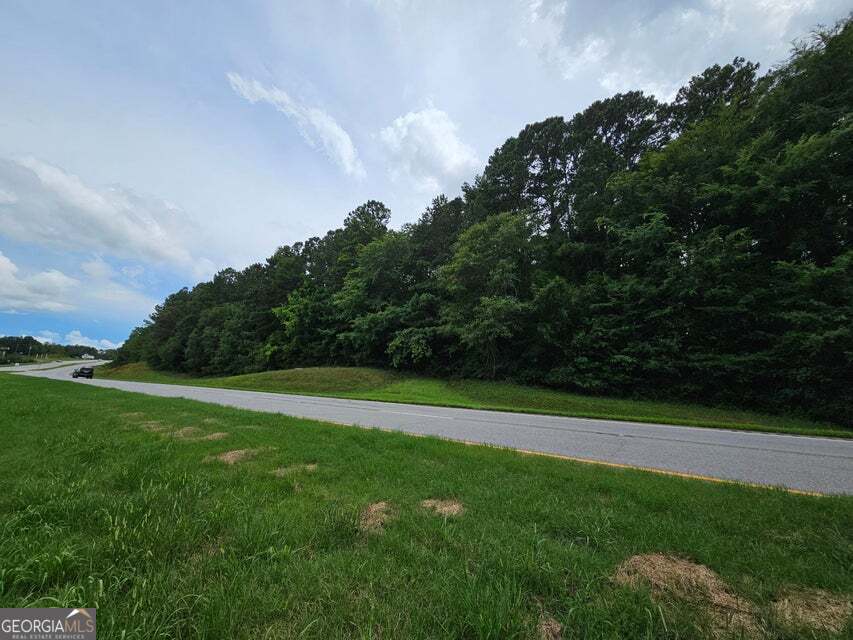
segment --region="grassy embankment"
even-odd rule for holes
[[[520,638],[547,637],[561,626],[563,638],[691,638],[737,636],[776,638],[852,636],[846,607],[853,585],[853,498],[811,498],[778,491],[665,477],[636,471],[603,468],[500,450],[237,410],[185,400],[160,398],[0,374],[1,424],[5,445],[0,451],[0,606],[98,606],[99,638],[333,638]],[[446,500],[451,515],[442,516],[420,503],[427,499]]]
[[[852,429],[791,416],[779,416],[726,408],[717,408],[685,403],[646,401],[589,396],[507,383],[471,380],[444,380],[375,369],[334,367],[294,369],[224,377],[195,377],[153,370],[140,362],[116,367],[102,367],[97,370],[96,376],[114,379],[214,387],[370,400],[584,417],[799,434],[853,437]]]

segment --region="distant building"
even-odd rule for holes
[[[87,360],[91,360],[94,359],[94,356],[90,354],[86,353],[85,353],[81,355],[81,359]]]

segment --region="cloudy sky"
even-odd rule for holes
[[[109,346],[121,342],[167,293],[205,278],[224,266],[241,267],[269,256],[278,247],[339,227],[347,211],[369,198],[382,199],[392,210],[393,227],[415,219],[436,193],[457,194],[462,181],[471,181],[495,147],[529,123],[557,114],[569,116],[596,99],[637,87],[666,100],[691,74],[740,54],[767,67],[784,59],[792,41],[819,24],[831,24],[849,9],[849,0],[523,0],[454,2],[437,0],[355,0],[303,2],[147,2],[5,0],[0,11],[0,335],[32,334],[53,341]]]

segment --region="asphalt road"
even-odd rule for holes
[[[367,427],[374,427],[619,464],[820,493],[853,495],[853,440],[771,434],[728,430],[462,409],[233,390],[100,379],[79,381],[79,383],[165,397],[180,397],[235,407]],[[25,371],[22,375],[69,380],[73,366],[39,371]]]
[[[7,365],[0,366],[0,372],[20,372],[47,369],[61,366],[62,364],[69,365],[73,364],[76,366],[85,366],[85,361],[79,360],[74,361],[64,360],[60,362],[52,361],[41,362],[33,364]]]

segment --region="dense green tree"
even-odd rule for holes
[[[597,101],[571,118],[557,116],[529,125],[494,151],[480,176],[462,186],[462,198],[435,197],[418,221],[389,232],[390,211],[380,202],[370,201],[349,212],[339,230],[280,249],[264,263],[218,273],[212,280],[170,295],[130,337],[118,356],[124,361],[143,359],[154,367],[197,373],[223,373],[302,365],[357,364],[415,369],[435,374],[506,378],[589,392],[680,398],[800,412],[842,422],[853,422],[853,245],[853,25],[849,19],[798,44],[787,62],[759,77],[757,65],[738,58],[695,75],[669,105],[635,90]]]
[[[529,311],[532,270],[532,230],[525,214],[505,213],[487,218],[484,222],[471,226],[459,238],[452,257],[439,273],[439,280],[447,300],[441,311],[444,331],[457,338],[466,364],[464,371],[469,374],[495,377],[500,369],[517,362],[510,355],[522,353],[525,346],[523,336]]]
[[[667,110],[671,134],[679,133],[691,126],[711,116],[720,108],[733,106],[739,108],[748,106],[756,86],[758,65],[737,56],[731,63],[722,66],[714,65],[708,68],[701,74],[693,77],[686,86],[681,88]]]

